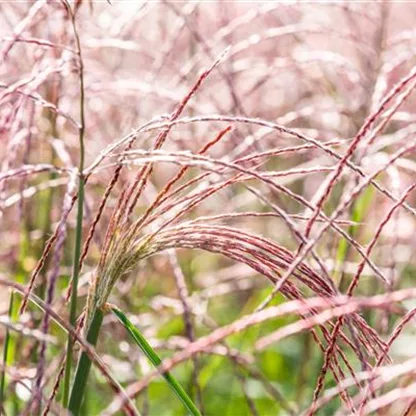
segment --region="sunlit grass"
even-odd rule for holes
[[[413,334],[414,308],[415,153],[414,90],[416,86],[412,5],[345,3],[143,2],[62,2],[4,2],[0,16],[0,135],[3,145],[0,175],[1,258],[0,343],[2,350],[0,373],[0,414],[144,415],[282,415],[385,414],[409,416],[415,411]]]

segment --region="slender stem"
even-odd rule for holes
[[[6,369],[8,362],[8,353],[10,340],[10,336],[9,329],[6,329],[5,341],[4,345],[3,354],[3,368],[1,373],[0,386],[0,414],[2,414],[2,408],[4,405],[4,397],[5,379]],[[14,297],[14,293],[15,292],[11,291],[9,305],[8,315],[9,319],[12,317],[13,305]],[[4,413],[6,411],[3,409]]]
[[[83,208],[79,206],[83,204],[84,194],[84,188],[83,179],[80,178],[79,196],[78,203],[78,212],[75,247],[74,254],[73,263],[72,286],[72,290],[70,306],[70,324],[75,327],[76,325],[77,292],[78,279],[79,275],[79,261],[81,249],[82,223]],[[72,337],[68,334],[67,347],[67,353],[65,371],[64,385],[63,406],[66,408],[68,404],[69,393],[71,372],[73,353],[73,343]]]
[[[5,405],[5,401],[7,397],[4,396],[4,392],[6,381],[6,367],[11,365],[16,360],[17,348],[17,341],[16,334],[10,333],[9,329],[6,329],[6,333],[3,354],[3,368],[1,376],[0,389],[0,405]],[[26,275],[24,267],[24,261],[28,256],[30,244],[29,233],[29,225],[27,221],[23,219],[22,223],[21,234],[22,236],[19,249],[19,254],[17,264],[17,270],[14,278],[15,282],[22,284],[24,283]],[[9,321],[14,321],[18,318],[19,302],[15,295],[15,291],[12,289],[10,296],[8,315]],[[12,403],[12,414],[18,414],[19,404],[19,400],[14,389],[8,397]]]
[[[72,285],[72,290],[70,306],[70,324],[75,327],[77,316],[77,292],[78,280],[80,269],[80,261],[82,241],[83,210],[84,200],[84,193],[85,179],[83,171],[84,169],[84,156],[85,152],[84,145],[85,121],[85,114],[84,109],[85,105],[84,84],[84,70],[80,40],[76,27],[75,21],[75,17],[68,3],[67,6],[68,12],[71,16],[73,29],[78,51],[79,60],[79,76],[80,98],[80,115],[79,138],[79,185],[78,194],[77,217],[75,237],[75,244],[73,260]],[[63,405],[66,409],[68,401],[70,386],[71,372],[73,353],[73,341],[71,336],[68,336],[67,347],[67,353],[64,382]]]
[[[79,415],[89,373],[91,366],[91,360],[85,352],[82,352],[78,362],[68,407],[72,415],[77,416]],[[103,312],[99,309],[97,309],[94,314],[92,321],[87,334],[87,341],[94,346],[96,345],[103,319]]]

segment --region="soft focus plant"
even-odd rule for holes
[[[144,2],[40,1],[32,2],[3,2],[0,6],[0,136],[2,140],[0,183],[0,211],[2,228],[0,321],[2,354],[0,372],[0,414],[124,414],[324,415],[365,414],[412,415],[415,411],[414,305],[415,153],[415,104],[414,7],[385,1],[369,4],[345,1],[336,3]]]

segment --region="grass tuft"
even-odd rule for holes
[[[371,7],[359,2],[271,2],[249,5],[242,2],[94,2],[90,0],[39,2],[2,2],[0,17],[0,221],[2,227],[0,289],[13,295],[0,298],[0,413],[13,416],[34,414],[115,415],[239,414],[248,416],[358,414],[412,415],[415,407],[414,386],[415,359],[412,348],[416,298],[414,240],[416,225],[415,190],[416,154],[414,5],[382,1]]]

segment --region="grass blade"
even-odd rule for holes
[[[82,403],[86,388],[88,376],[91,368],[91,360],[83,350],[79,359],[69,401],[68,408],[73,415],[79,415],[81,410]],[[96,345],[103,319],[103,312],[98,308],[96,311],[87,335],[87,341],[94,346]]]
[[[153,365],[157,368],[161,364],[161,360],[157,354],[140,332],[132,323],[122,311],[111,304],[110,309],[116,316],[133,338],[142,351]],[[162,375],[170,387],[185,406],[191,415],[200,416],[201,413],[182,387],[170,372],[167,372],[162,374]]]
[[[5,338],[3,352],[3,366],[0,378],[0,413],[1,411],[1,406],[4,406],[5,399],[4,394],[5,385],[6,369],[8,362],[8,355],[10,340],[10,336],[9,329],[6,329],[6,333]],[[12,290],[10,296],[8,315],[11,319],[13,308],[14,292]]]

